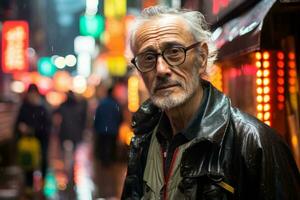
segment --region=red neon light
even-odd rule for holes
[[[277,78],[277,82],[279,85],[283,85],[284,83],[284,78]]]
[[[25,21],[7,21],[3,23],[2,46],[2,69],[4,73],[10,73],[18,71],[19,72],[23,71],[28,71],[29,61],[28,62],[27,50],[29,46],[29,32],[28,23]]]
[[[289,78],[289,84],[291,85],[295,85],[296,83],[296,78]]]
[[[284,62],[283,61],[279,61],[278,60],[277,65],[279,68],[283,68],[284,66]]]
[[[278,52],[277,54],[277,58],[281,60],[284,59],[284,54],[282,52]]]
[[[295,61],[290,61],[289,60],[288,65],[290,68],[295,68],[296,66],[296,65]]]
[[[289,70],[289,76],[292,77],[296,77],[297,75],[297,74],[296,70]]]
[[[284,76],[284,70],[280,69],[278,70],[277,71],[277,75],[281,77]]]
[[[256,100],[257,104],[256,111],[257,109],[257,117],[265,123],[269,125],[271,124],[271,119],[272,115],[271,110],[271,103],[270,105],[271,98],[270,94],[271,90],[271,88],[269,85],[271,80],[270,79],[270,70],[264,68],[269,68],[271,63],[267,60],[270,58],[270,53],[266,51],[262,54],[261,52],[256,52],[255,56],[256,60],[256,65],[259,69],[257,70],[256,77],[256,82],[257,86],[256,90],[257,94]],[[265,60],[262,63],[258,60],[262,58]],[[262,64],[264,69],[260,69]]]
[[[279,103],[278,105],[278,109],[281,110],[284,108],[284,104],[283,103]]]
[[[288,57],[290,58],[288,59],[294,60],[295,58],[295,53],[293,52],[289,52]]]
[[[284,93],[284,87],[280,86],[278,87],[277,88],[278,93],[282,93],[280,94]]]
[[[284,102],[285,98],[284,95],[278,95],[277,98],[279,102]]]
[[[214,15],[217,15],[220,11],[222,9],[228,7],[228,6],[230,2],[230,0],[213,0],[212,11]]]

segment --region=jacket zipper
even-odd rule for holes
[[[165,174],[165,162],[167,154],[167,152],[162,150],[163,162],[163,171],[165,184],[164,184],[165,186],[163,194],[163,200],[167,200],[167,189],[170,176],[171,176],[175,161],[177,156],[178,150],[178,148],[176,148],[172,157],[171,163],[170,166],[168,173],[169,174]]]

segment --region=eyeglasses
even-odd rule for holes
[[[187,47],[177,46],[169,47],[165,49],[160,53],[148,52],[138,54],[138,55],[131,60],[131,62],[140,72],[144,73],[148,72],[152,70],[156,67],[158,58],[161,55],[164,60],[168,65],[172,67],[177,66],[185,62],[186,56],[186,52],[189,50],[194,48],[200,44],[200,42],[197,42]]]

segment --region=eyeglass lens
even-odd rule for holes
[[[185,57],[185,52],[184,48],[180,47],[170,47],[172,48],[167,48],[163,51],[161,55],[164,59],[170,66],[174,66],[182,64],[183,61],[184,63]],[[151,69],[155,67],[158,57],[160,54],[152,53],[144,53],[139,55],[138,55],[135,60],[137,67],[142,71],[146,71]]]

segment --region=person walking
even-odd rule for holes
[[[83,103],[78,101],[75,95],[72,91],[68,91],[66,96],[67,96],[66,100],[62,103],[54,113],[57,122],[56,124],[59,134],[58,134],[61,146],[63,147],[66,142],[67,141],[71,142],[71,144],[74,148],[75,149],[78,144],[82,141],[83,135],[84,130],[86,125],[86,121],[87,109],[86,104],[83,105]]]
[[[39,141],[39,145],[41,149],[41,169],[42,175],[44,178],[48,165],[48,160],[47,156],[48,150],[48,144],[49,136],[51,128],[51,123],[49,111],[48,111],[43,103],[43,101],[37,85],[31,83],[29,86],[23,102],[20,107],[17,116],[15,124],[15,136],[17,141],[20,139],[22,135],[30,133],[32,137],[34,137]]]
[[[95,116],[94,124],[95,134],[95,150],[96,158],[99,159],[102,165],[107,166],[113,163],[116,159],[117,139],[119,128],[123,120],[122,109],[120,105],[117,101],[113,96],[113,87],[107,88],[103,86],[105,94],[104,98],[100,99],[99,103],[96,109]]]
[[[94,132],[95,130],[94,139],[94,152],[95,160],[94,164],[95,174],[94,179],[96,186],[96,192],[97,198],[114,199],[118,195],[117,181],[117,171],[116,171],[118,163],[116,162],[117,154],[117,140],[120,126],[123,120],[122,109],[119,103],[113,95],[114,87],[109,87],[104,83],[102,83],[101,88],[102,95],[95,112],[94,125]]]

